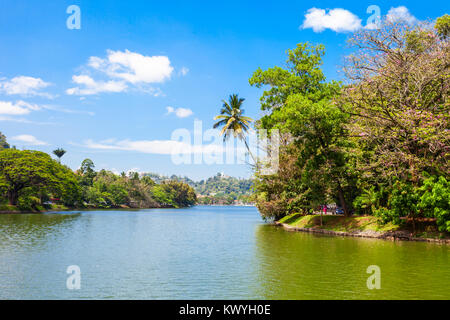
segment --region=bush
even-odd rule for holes
[[[450,182],[446,180],[443,176],[438,177],[430,177],[425,180],[422,186],[419,190],[421,194],[419,201],[418,206],[425,216],[436,218],[436,222],[440,231],[445,231],[450,232]]]
[[[17,207],[22,211],[33,211],[37,210],[42,209],[40,199],[36,197],[27,195],[19,197]]]

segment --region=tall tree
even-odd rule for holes
[[[446,38],[448,27],[448,16],[440,19],[435,29],[432,25],[422,24],[412,28],[406,21],[387,21],[377,30],[360,30],[349,40],[355,52],[346,59],[345,72],[351,83],[347,86],[338,102],[351,115],[352,122],[349,128],[353,136],[358,137],[359,143],[374,152],[371,157],[363,157],[360,168],[376,179],[392,180],[398,178],[410,181],[416,185],[420,183],[422,171],[435,175],[444,175],[450,172],[449,90],[450,86],[450,44]]]
[[[241,107],[245,99],[243,98],[239,98],[237,94],[233,94],[229,96],[229,101],[222,100],[223,105],[220,111],[220,115],[217,115],[213,120],[220,120],[213,125],[214,129],[219,127],[223,127],[220,134],[223,135],[224,141],[232,135],[233,137],[244,141],[246,147],[248,152],[256,165],[256,160],[251,152],[251,151],[246,140],[246,133],[248,132],[250,123],[254,120],[249,117],[243,116],[244,111]]]
[[[266,111],[266,115],[257,122],[260,127],[268,130],[277,129],[291,137],[290,141],[297,146],[298,151],[296,165],[301,175],[298,180],[302,185],[294,192],[286,190],[295,201],[300,203],[307,200],[312,208],[317,200],[312,198],[308,190],[319,190],[323,193],[322,200],[327,202],[327,198],[336,198],[343,208],[346,215],[350,214],[349,202],[346,198],[349,189],[353,189],[351,181],[351,171],[348,165],[348,155],[345,151],[348,143],[345,126],[348,116],[335,105],[332,100],[340,92],[340,84],[335,82],[327,83],[321,67],[324,50],[323,45],[315,46],[306,43],[298,44],[296,48],[288,51],[287,68],[274,67],[264,71],[259,68],[248,82],[257,87],[270,86],[261,97],[261,108]],[[283,186],[289,188],[289,184]]]
[[[11,146],[7,143],[6,139],[6,136],[4,135],[0,132],[0,149],[9,149],[10,147]]]
[[[80,173],[81,179],[81,184],[87,186],[92,186],[96,173],[94,170],[95,166],[93,161],[88,158],[84,160],[83,161],[79,170],[77,171]]]
[[[60,148],[57,149],[52,152],[58,157],[59,162],[61,161],[61,157],[67,152],[64,149]]]

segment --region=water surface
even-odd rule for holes
[[[217,207],[200,206],[184,209],[115,210],[70,212],[34,215],[0,215],[0,299],[450,299],[450,283],[449,246],[417,242],[394,242],[372,239],[333,237],[291,232],[264,223],[254,207]],[[81,270],[81,290],[68,290],[66,286],[68,265],[78,265]],[[378,265],[381,269],[381,290],[369,290],[366,285],[368,265]]]

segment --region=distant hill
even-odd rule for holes
[[[205,180],[195,181],[187,177],[183,177],[175,175],[170,176],[165,176],[153,173],[147,173],[143,175],[151,177],[157,184],[165,180],[175,180],[187,183],[188,184],[195,189],[200,204],[247,204],[251,203],[250,197],[252,194],[251,189],[252,183],[252,179],[243,179],[232,177],[219,173],[216,175]]]

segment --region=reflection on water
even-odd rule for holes
[[[260,265],[258,272],[263,296],[270,299],[450,299],[450,271],[448,258],[449,250],[448,246],[416,242],[395,242],[373,239],[337,237],[285,231],[281,228],[261,224],[256,230],[257,255]],[[381,290],[367,290],[366,281],[370,274],[365,273],[369,265],[378,265],[381,269]]]
[[[288,232],[262,222],[255,207],[203,207],[182,209],[118,210],[36,215],[0,215],[0,298],[7,299],[112,299],[349,299],[384,298],[403,299],[426,298],[449,299],[449,279],[448,246],[422,243],[394,242],[366,239],[328,237]],[[366,267],[374,264],[380,266],[382,275],[381,290],[368,290],[366,286]],[[66,285],[66,267],[77,264],[81,269],[81,290],[67,290]]]

